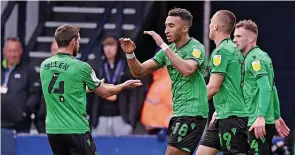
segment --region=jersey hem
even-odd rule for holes
[[[46,132],[48,134],[83,134],[91,130],[88,129],[82,129],[84,130],[80,129],[47,129]]]
[[[208,113],[206,114],[173,114],[172,117],[176,117],[187,116],[199,116],[204,118],[208,118]]]
[[[275,124],[275,121],[265,121],[265,124],[269,124],[272,125],[270,124]],[[254,124],[255,120],[253,121],[249,122],[251,121],[248,122],[248,126],[252,126]]]
[[[249,117],[248,114],[244,113],[243,114],[239,113],[233,113],[231,114],[220,116],[215,117],[218,119],[225,119],[230,117],[231,116],[244,117]],[[218,116],[218,113],[217,114]]]

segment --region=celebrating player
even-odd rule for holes
[[[267,53],[261,50],[256,44],[257,39],[258,35],[258,29],[257,24],[250,20],[244,20],[237,23],[235,27],[234,37],[234,41],[237,46],[244,56],[245,60],[244,95],[248,111],[250,112],[248,125],[250,129],[249,138],[250,154],[256,154],[271,155],[272,140],[275,133],[275,128],[276,128],[280,136],[284,137],[289,134],[289,130],[283,120],[280,116],[280,109],[278,96],[274,81],[274,72],[271,58],[269,57]]]
[[[193,18],[190,12],[184,9],[176,8],[169,11],[165,24],[165,32],[168,42],[173,43],[168,46],[156,32],[152,31],[145,31],[144,34],[150,35],[155,41],[158,46],[162,48],[155,56],[154,58],[141,63],[136,59],[134,52],[136,45],[129,39],[120,39],[121,46],[127,56],[129,68],[134,76],[139,77],[156,70],[166,65],[172,82],[173,104],[173,116],[169,122],[168,141],[168,146],[166,151],[166,155],[185,155],[192,154],[197,146],[204,129],[208,112],[207,98],[203,98],[207,95],[204,77],[206,64],[205,49],[201,43],[195,39],[189,36],[189,30],[192,24],[192,20]]]
[[[75,57],[79,49],[79,43],[80,39],[79,28],[68,25],[63,25],[58,27],[55,33],[55,37],[58,47],[58,53],[42,62],[40,72],[41,82],[47,109],[46,124],[46,131],[50,145],[54,155],[66,155],[70,154],[85,155],[93,155],[97,154],[95,145],[92,136],[91,136],[88,122],[86,118],[86,86],[96,94],[102,97],[108,97],[118,93],[124,89],[136,87],[142,85],[139,80],[129,80],[122,84],[116,85],[105,84],[102,80],[97,79],[95,73],[87,63],[77,60]]]
[[[206,130],[196,154],[199,155],[215,155],[220,149],[225,154],[242,154],[246,153],[248,149],[247,138],[247,129],[248,115],[242,92],[243,78],[243,56],[236,46],[229,37],[235,25],[236,18],[232,12],[225,10],[220,10],[213,15],[209,27],[210,31],[209,38],[214,41],[217,46],[211,55],[209,66],[210,72],[211,74],[209,84],[207,85],[208,97],[209,101],[213,97],[214,104],[216,112],[211,120],[214,120]]]

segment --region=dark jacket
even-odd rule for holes
[[[138,103],[138,99],[136,95],[137,88],[133,89],[131,89],[125,90],[118,94],[117,96],[117,100],[121,116],[122,116],[124,121],[132,126],[135,126],[138,120],[138,114],[140,113],[140,109],[137,108]],[[101,115],[102,111],[102,101],[103,99],[97,96],[93,97],[92,95],[91,100],[92,104],[90,105],[92,110],[91,111],[91,123],[94,128],[98,125],[98,119]],[[114,84],[119,84],[131,79],[134,79],[129,70],[129,69],[128,65],[126,61],[123,61],[123,64],[120,70],[120,73],[117,82]],[[101,79],[105,78],[104,71],[103,63],[101,63],[97,69],[95,69],[96,74],[99,79]]]
[[[1,127],[4,128],[21,129],[19,130],[26,129],[30,128],[31,122],[30,115],[36,111],[36,108],[40,102],[40,96],[41,88],[40,81],[38,75],[35,70],[32,69],[27,65],[23,63],[19,63],[10,73],[9,80],[7,86],[8,86],[8,90],[6,94],[1,94]],[[1,85],[3,84],[5,77],[5,68],[1,65]]]

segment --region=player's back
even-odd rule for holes
[[[211,73],[216,74],[224,74],[224,79],[217,94],[213,98],[215,107],[218,115],[218,119],[222,119],[231,116],[235,116],[244,117],[248,116],[248,114],[244,100],[242,87],[243,85],[243,65],[244,59],[241,53],[231,39],[224,39],[213,52],[211,56],[211,60],[209,65]]]
[[[78,60],[72,56],[68,54],[62,53],[57,53],[56,55],[49,58],[42,62],[40,70],[40,75],[42,84],[42,88],[46,104],[47,109],[46,124],[46,133],[57,134],[68,133],[84,133],[89,130],[89,126],[86,117],[86,93],[84,80],[86,71],[85,67],[87,64],[83,62]]]

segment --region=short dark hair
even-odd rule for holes
[[[235,28],[241,28],[241,27],[252,32],[257,35],[258,35],[258,27],[256,23],[251,20],[241,20],[243,21],[239,21],[236,25]]]
[[[54,37],[57,43],[58,47],[65,47],[69,46],[70,42],[75,38],[76,39],[78,38],[78,34],[80,29],[81,28],[73,26],[69,25],[65,25],[67,24],[63,25],[57,28],[55,32],[55,36]]]
[[[236,22],[236,18],[234,14],[230,11],[226,10],[220,10],[219,12],[218,10],[218,15],[219,21],[223,23],[225,26],[226,24],[225,28],[225,32],[230,33],[231,33],[234,28]]]
[[[190,26],[191,28],[193,18],[192,14],[187,10],[186,9],[178,8],[173,8],[175,9],[171,9],[168,13],[168,16],[172,16],[179,17],[183,20],[187,21],[190,29]]]

